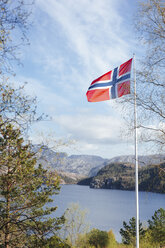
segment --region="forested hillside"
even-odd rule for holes
[[[135,186],[135,172],[134,167],[135,166],[126,164],[118,163],[111,163],[104,167],[99,171],[95,177],[91,177],[90,179],[85,179],[79,182],[79,184],[91,185],[89,186],[92,188],[117,189],[126,190],[134,190]],[[165,193],[165,163],[161,163],[163,164],[155,165],[150,165],[143,167],[139,168],[139,190],[141,191],[145,191],[161,193]]]

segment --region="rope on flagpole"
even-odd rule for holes
[[[135,54],[133,54],[134,68],[133,66],[134,82],[134,120],[135,140],[135,183],[136,201],[136,248],[139,248],[139,202],[138,185],[138,148],[137,131],[137,117],[136,100],[136,77],[135,60]]]

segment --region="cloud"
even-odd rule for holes
[[[91,81],[130,58],[130,52],[135,44],[131,37],[129,26],[126,19],[129,19],[130,10],[125,8],[129,1],[115,0],[66,0],[37,0],[35,5],[36,7],[34,14],[34,24],[30,39],[32,45],[25,50],[25,65],[24,76],[20,77],[22,81],[28,81],[27,91],[31,94],[37,95],[39,101],[40,109],[54,117],[52,124],[42,126],[43,132],[47,132],[51,127],[55,130],[60,137],[65,136],[78,140],[79,148],[82,152],[89,151],[97,154],[105,153],[106,147],[115,153],[118,146],[121,151],[124,143],[120,135],[120,129],[123,123],[117,115],[113,113],[112,106],[116,105],[112,100],[111,103],[88,104],[85,95],[87,89]],[[123,15],[123,9],[128,10]],[[41,127],[37,125],[37,130]]]
[[[97,155],[106,158],[110,158],[121,155],[125,155],[132,154],[134,150],[134,145],[133,147],[130,143],[126,143],[124,146],[123,143],[117,144],[98,144],[86,143],[81,141],[76,144],[76,148],[71,150],[71,149],[67,151],[70,154],[82,154]]]
[[[64,96],[60,95],[58,92],[54,91],[52,91],[52,89],[49,84],[44,85],[42,81],[33,78],[20,76],[16,79],[15,85],[22,85],[23,82],[27,82],[26,86],[25,87],[25,93],[34,97],[36,97],[37,95],[38,107],[46,114],[51,115],[56,113],[60,113],[64,108],[66,109],[70,107],[71,105],[70,101]]]
[[[29,59],[34,61],[41,69],[41,75],[47,74],[50,82],[49,83],[63,86],[65,83],[65,89],[61,88],[64,92],[68,91],[68,97],[77,90],[86,90],[91,81],[107,71],[119,65],[130,57],[131,37],[128,27],[124,21],[123,15],[119,11],[119,5],[125,4],[120,0],[115,1],[111,0],[85,0],[81,1],[77,0],[60,1],[56,0],[50,0],[46,1],[42,0],[38,0],[36,3],[36,7],[34,23],[35,24],[32,37],[31,38],[32,55]]]
[[[47,53],[45,61],[50,62],[50,68],[54,65],[56,65],[56,59],[53,63],[51,56],[52,52],[54,54],[58,48],[62,53],[62,49],[66,51],[66,60],[64,63],[69,63],[67,56],[71,55],[70,60],[70,68],[75,66],[73,61],[76,60],[77,66],[81,67],[81,72],[88,74],[95,73],[98,71],[98,73],[104,72],[105,68],[109,70],[109,66],[117,66],[122,61],[129,58],[130,36],[129,39],[129,43],[121,37],[129,35],[129,30],[123,23],[123,18],[116,7],[123,2],[121,1],[110,1],[106,0],[102,1],[98,0],[92,1],[87,0],[81,1],[75,0],[63,1],[51,0],[45,1],[41,0],[37,2],[37,6],[42,11],[47,14],[47,18],[51,24],[47,26],[48,31],[58,38],[59,44],[54,43],[54,48],[49,37],[45,42],[45,46],[41,46],[47,49]],[[63,49],[60,44],[63,38]],[[59,52],[56,56],[60,56]]]
[[[91,115],[93,116],[86,115],[80,114],[82,115],[69,116],[71,115],[59,115],[58,117],[54,117],[53,120],[54,122],[59,124],[62,127],[71,135],[71,137],[79,141],[82,141],[87,143],[98,144],[116,144],[122,142],[123,142],[120,136],[120,132],[121,122],[117,118],[104,116],[105,115]]]

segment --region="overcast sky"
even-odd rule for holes
[[[137,10],[137,1],[126,0],[39,0],[35,4],[32,18],[33,20],[33,25],[29,32],[30,45],[22,50],[22,61],[25,66],[16,68],[16,80],[22,82],[28,81],[27,90],[28,94],[37,95],[39,111],[50,115],[52,119],[33,126],[33,130],[31,137],[34,143],[39,142],[39,137],[41,132],[53,139],[61,138],[75,140],[75,145],[62,149],[71,154],[85,154],[98,155],[105,158],[109,158],[120,155],[134,154],[134,147],[133,140],[129,139],[123,140],[121,134],[123,131],[124,121],[116,105],[119,99],[96,103],[88,103],[86,97],[86,92],[91,82],[98,77],[110,70],[118,66],[129,59],[136,53],[137,60],[140,55],[140,47],[136,37],[133,24],[135,15]]]

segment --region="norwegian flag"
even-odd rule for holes
[[[113,70],[110,71],[101,76],[93,81],[88,89],[87,94],[86,92],[88,102],[98,102],[113,99],[120,97],[124,95],[130,94],[130,83],[131,73],[132,57],[131,59],[121,65]]]

